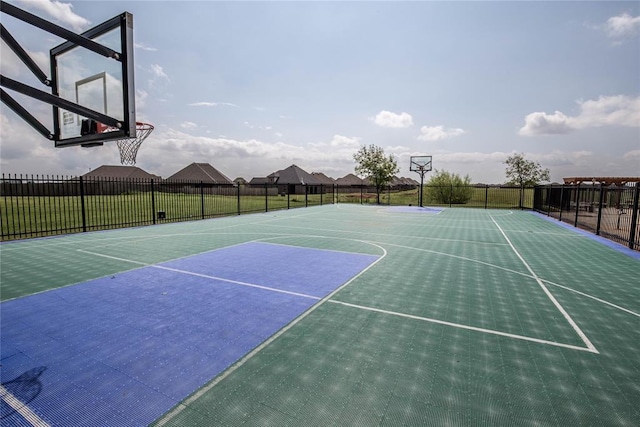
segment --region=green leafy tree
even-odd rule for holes
[[[546,182],[550,180],[550,173],[549,169],[543,169],[539,163],[525,159],[524,154],[515,154],[508,157],[504,162],[507,165],[505,173],[508,180],[506,184],[509,185],[516,185],[520,187],[533,186],[542,182]]]
[[[394,175],[400,171],[396,161],[392,155],[386,156],[383,149],[374,145],[363,146],[352,156],[356,162],[355,173],[359,176],[368,179],[370,183],[374,185],[376,189],[377,199],[377,203],[380,204],[380,193],[383,187],[390,182]]]
[[[437,204],[462,204],[466,203],[472,198],[473,192],[473,188],[471,185],[471,178],[467,175],[461,177],[457,174],[435,169],[435,172],[427,183],[428,188],[427,199],[428,200]]]

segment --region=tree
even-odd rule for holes
[[[550,173],[549,169],[543,169],[539,163],[525,159],[524,154],[515,154],[508,157],[504,163],[507,165],[506,169],[507,185],[516,185],[520,187],[533,186],[550,180]]]
[[[390,182],[394,175],[399,172],[397,162],[392,155],[386,156],[383,149],[374,145],[363,146],[352,156],[356,162],[355,173],[359,176],[367,179],[376,187],[377,203],[380,204],[380,192],[385,185]]]
[[[427,183],[429,189],[427,197],[429,201],[439,204],[463,204],[468,202],[471,198],[473,194],[473,188],[471,185],[471,178],[467,175],[463,178],[457,174],[439,170],[436,169],[434,174]]]

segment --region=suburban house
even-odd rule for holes
[[[319,194],[322,188],[323,182],[315,176],[305,171],[294,164],[285,169],[273,173],[265,177],[257,177],[252,179],[250,185],[277,185],[277,190],[279,194],[305,194],[305,190],[309,194]]]
[[[166,180],[200,182],[208,184],[234,184],[230,179],[208,163],[196,163],[194,162],[167,178]]]
[[[335,180],[335,184],[339,186],[366,186],[370,185],[368,180],[362,179],[351,173],[343,177]]]
[[[81,176],[84,178],[113,179],[148,179],[161,180],[161,177],[157,175],[151,174],[136,166],[107,165],[103,165]]]

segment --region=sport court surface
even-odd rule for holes
[[[2,290],[1,319],[2,425],[277,425],[640,425],[640,261],[637,255],[599,242],[529,212],[499,210],[390,208],[352,205],[332,205],[304,209],[0,244]]]

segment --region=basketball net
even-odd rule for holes
[[[137,153],[142,143],[151,133],[154,129],[154,125],[140,122],[136,122],[136,135],[134,136],[115,140],[119,150],[121,165],[135,165]],[[102,132],[107,132],[115,128],[104,127],[106,128],[99,130]]]

